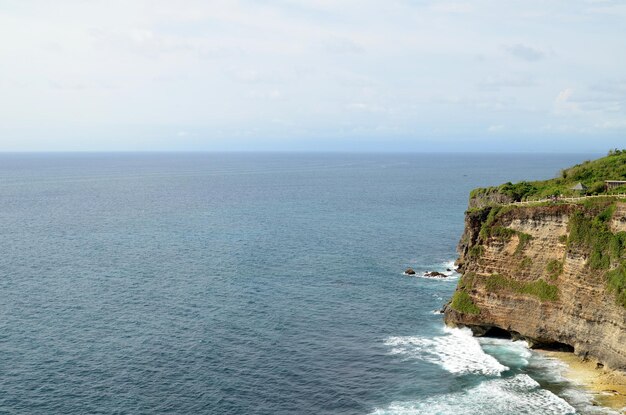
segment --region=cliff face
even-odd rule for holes
[[[619,232],[626,231],[626,203],[604,202],[592,206],[588,204],[470,209],[466,214],[464,233],[458,247],[460,256],[457,262],[463,275],[452,300],[445,308],[445,320],[448,325],[470,327],[476,335],[509,334],[513,337],[527,339],[532,346],[568,348],[579,355],[596,358],[606,366],[615,369],[626,370],[626,308],[620,299],[619,282],[609,283],[611,273],[622,265],[626,248],[626,235]]]

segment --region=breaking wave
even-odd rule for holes
[[[469,384],[458,391],[431,395],[408,401],[392,402],[387,408],[378,408],[372,413],[378,415],[394,414],[411,415],[429,414],[448,415],[479,414],[483,415],[534,414],[550,415],[585,414],[616,414],[616,412],[594,405],[590,395],[579,387],[566,380],[562,374],[566,367],[561,361],[530,351],[526,342],[492,338],[474,338],[470,330],[444,327],[443,335],[434,337],[407,336],[389,337],[384,342],[389,348],[389,353],[408,360],[414,359],[435,364],[455,376],[470,375],[476,376]],[[519,373],[522,368],[541,373],[548,384],[560,385],[558,395],[544,388],[527,373]],[[480,383],[471,386],[476,381]]]
[[[484,352],[477,339],[473,337],[469,329],[446,328],[444,328],[445,335],[431,338],[414,336],[390,337],[385,340],[385,344],[391,348],[390,354],[402,355],[409,359],[417,359],[439,365],[449,372],[455,374],[478,374],[490,376],[499,376],[509,368],[501,364],[493,357]]]
[[[377,415],[398,414],[408,415],[435,414],[445,415],[450,414],[458,415],[471,414],[493,415],[514,414],[531,414],[558,415],[575,414],[576,410],[563,399],[548,391],[541,388],[539,384],[526,374],[520,374],[513,377],[494,379],[483,382],[477,386],[463,391],[433,396],[420,400],[405,402],[395,402],[383,409],[376,409],[373,413]]]

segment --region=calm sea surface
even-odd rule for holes
[[[401,275],[404,268],[444,271],[455,258],[469,191],[476,186],[556,176],[559,169],[593,156],[584,155],[431,155],[171,154],[0,154],[0,413],[233,414],[524,414],[602,413],[590,406],[587,397],[559,376],[560,364],[529,352],[523,344],[497,340],[476,340],[462,330],[444,330],[441,315],[436,314],[454,290],[458,276],[439,281]]]

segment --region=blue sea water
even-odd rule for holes
[[[581,391],[561,377],[559,363],[527,350],[524,344],[495,339],[476,340],[465,331],[444,328],[439,310],[453,292],[458,276],[436,280],[401,275],[404,268],[444,271],[456,257],[455,247],[463,229],[463,215],[470,189],[479,186],[556,176],[559,169],[593,156],[586,155],[368,154],[2,154],[0,162],[0,413],[232,414],[538,414],[601,413]]]

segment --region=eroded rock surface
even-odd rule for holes
[[[588,264],[589,250],[567,243],[570,230],[569,221],[576,211],[587,208],[581,205],[555,205],[553,206],[521,207],[504,209],[496,219],[489,217],[489,208],[469,210],[466,216],[465,230],[458,248],[460,256],[457,262],[463,275],[452,300],[445,307],[445,322],[449,325],[470,327],[476,335],[507,335],[528,340],[534,346],[572,349],[577,355],[594,357],[610,368],[626,371],[626,308],[616,300],[616,294],[608,287],[605,270],[591,269]],[[626,204],[618,203],[608,224],[614,232],[626,230]]]

